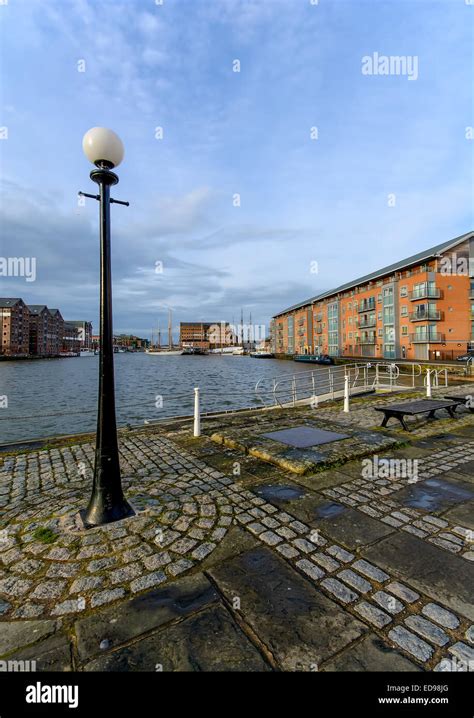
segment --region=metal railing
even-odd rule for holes
[[[441,290],[436,287],[431,287],[425,284],[421,287],[417,289],[410,292],[409,297],[411,301],[416,301],[421,299],[430,298],[434,298],[438,299],[441,298],[442,294]]]
[[[434,369],[430,369],[430,382],[432,388],[447,387],[448,385],[448,375],[447,368],[438,368]],[[423,376],[423,383],[425,387],[427,384],[427,373],[425,372]]]
[[[445,334],[438,332],[422,332],[418,333],[410,334],[410,341],[413,343],[441,343],[445,341]]]
[[[407,362],[403,363],[377,362],[358,363],[326,367],[319,366],[312,370],[289,374],[279,375],[272,378],[262,378],[255,384],[255,394],[263,406],[294,406],[315,401],[339,398],[343,396],[345,377],[349,376],[349,394],[353,395],[372,390],[387,391],[422,389],[426,384],[426,372],[421,364]],[[448,386],[448,367],[439,367],[431,370],[431,386],[435,388]]]
[[[328,399],[333,399],[342,396],[344,390],[345,376],[349,376],[349,388],[350,394],[358,393],[362,391],[372,389],[369,374],[371,364],[351,364],[347,365],[325,367],[319,366],[312,370],[289,374],[279,375],[272,378],[262,378],[255,384],[255,394],[264,406],[276,405],[282,407],[324,397]]]

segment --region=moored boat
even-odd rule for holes
[[[296,361],[310,363],[314,363],[322,365],[334,365],[334,359],[330,356],[326,354],[316,355],[312,355],[308,354],[306,355],[296,355],[292,358]]]

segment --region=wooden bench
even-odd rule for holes
[[[390,418],[395,418],[399,420],[404,430],[410,431],[404,419],[405,416],[414,416],[427,413],[429,419],[434,419],[436,411],[443,409],[447,410],[452,419],[454,417],[454,412],[459,403],[449,397],[449,400],[445,399],[441,400],[426,399],[400,404],[391,404],[381,407],[374,407],[376,411],[384,412],[384,417],[381,426],[386,427],[387,423]]]
[[[465,396],[447,396],[443,398],[449,399],[456,402],[456,407],[463,405],[472,413],[474,413],[474,390],[472,393]]]

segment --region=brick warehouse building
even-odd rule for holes
[[[295,305],[275,315],[272,322],[273,352],[278,355],[309,354],[328,354],[332,356],[419,360],[443,360],[454,359],[474,347],[474,232],[470,232]]]
[[[1,339],[0,344],[0,355],[8,357],[25,357],[29,356],[46,357],[58,356],[65,351],[71,351],[71,340],[75,344],[77,332],[74,326],[68,326],[65,332],[65,322],[59,309],[49,308],[45,305],[28,305],[20,298],[0,298]]]
[[[235,343],[235,336],[231,325],[226,322],[217,322],[213,323],[205,322],[180,322],[180,345],[183,347],[195,347],[203,349],[214,349],[229,346]]]
[[[0,354],[8,356],[27,356],[29,352],[29,329],[30,315],[28,307],[21,298],[0,298],[1,335],[0,348]]]

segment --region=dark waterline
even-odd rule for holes
[[[194,387],[200,386],[203,411],[220,411],[261,405],[254,393],[255,384],[262,377],[271,378],[276,375],[299,373],[313,368],[291,361],[254,359],[246,356],[156,356],[139,353],[124,353],[115,355],[117,417],[119,426],[137,425],[173,416],[193,414]],[[8,397],[8,408],[0,409],[0,444],[49,436],[95,431],[98,376],[98,357],[85,357],[18,362],[0,362],[0,395]],[[325,371],[316,366],[315,371]]]

